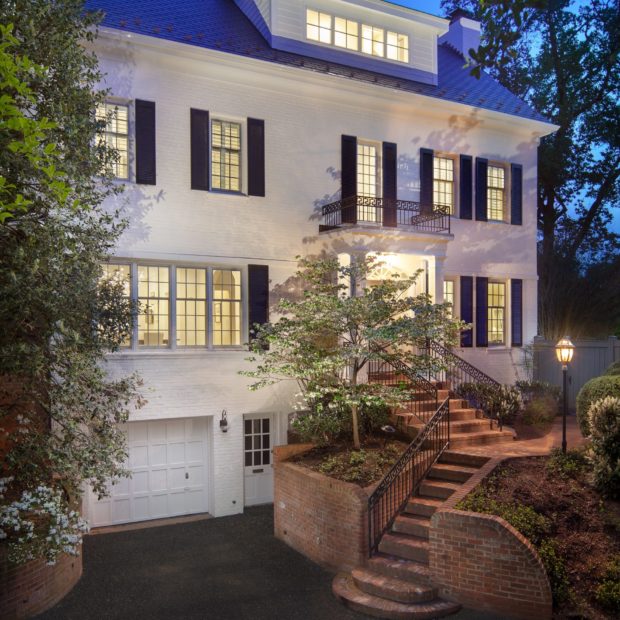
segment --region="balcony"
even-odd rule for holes
[[[441,206],[423,205],[418,202],[358,195],[354,195],[323,206],[322,211],[322,221],[319,227],[319,232],[323,232],[352,227],[374,227],[390,229],[396,228],[427,233],[450,234],[450,215],[447,208]]]

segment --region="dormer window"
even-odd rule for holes
[[[405,63],[409,63],[409,37],[404,34],[391,31],[387,31],[383,28],[367,24],[363,24],[341,17],[336,17],[316,10],[306,9],[306,36],[308,40],[336,46],[340,48],[390,60]]]

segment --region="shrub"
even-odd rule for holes
[[[538,553],[543,563],[549,579],[555,606],[569,599],[570,589],[567,571],[564,561],[559,552],[557,544],[554,540],[548,538],[541,541],[537,548]]]
[[[588,416],[588,411],[592,403],[608,396],[620,397],[620,375],[604,375],[590,380],[582,387],[577,396],[577,417],[583,436],[589,436],[590,432]]]
[[[604,376],[616,376],[620,375],[620,359],[619,361],[613,362],[607,369],[604,374]]]
[[[597,588],[595,594],[595,598],[600,605],[608,611],[618,616],[620,613],[620,555],[612,559],[607,566],[601,582]]]
[[[588,412],[590,429],[592,438],[592,455],[594,467],[595,482],[597,487],[604,495],[614,498],[620,497],[620,398],[609,397],[593,402]]]
[[[564,454],[560,448],[556,448],[552,450],[546,465],[550,473],[557,475],[563,478],[575,478],[587,468],[589,463],[586,454],[583,450],[577,449],[569,450]]]
[[[525,403],[542,398],[546,398],[554,400],[557,408],[561,394],[561,388],[544,381],[531,380],[520,380],[515,383],[515,387],[519,390]]]
[[[501,386],[497,387],[479,383],[463,383],[456,390],[457,395],[469,401],[472,405],[485,411],[488,416],[492,418],[500,421],[504,424],[513,422],[523,405],[522,399],[519,390],[512,386]]]
[[[528,401],[525,405],[522,419],[525,424],[536,427],[547,427],[552,423],[558,412],[558,403],[556,399],[549,395],[545,395],[535,397]]]

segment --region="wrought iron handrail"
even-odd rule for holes
[[[322,206],[322,223],[319,230],[332,230],[348,224],[356,224],[360,223],[385,227],[410,227],[428,232],[450,233],[450,216],[448,208],[444,205],[425,205],[415,201],[358,195],[354,195]]]
[[[439,360],[440,364],[436,365],[441,369],[434,372],[435,379],[449,385],[450,389],[458,393],[461,386],[466,383],[482,384],[492,389],[501,389],[501,384],[478,368],[468,362],[443,345],[430,339],[427,343],[427,353],[430,360]],[[484,411],[485,415],[489,416],[489,413],[485,409],[482,402],[477,402],[471,395],[466,399],[474,406]],[[490,418],[491,427],[494,419]],[[501,419],[499,422],[501,428]]]
[[[417,492],[421,483],[431,468],[450,444],[450,410],[448,397],[441,403],[428,422],[399,459],[384,477],[368,499],[368,532],[369,556],[377,551],[382,537],[391,527],[396,517],[405,506],[409,498]]]

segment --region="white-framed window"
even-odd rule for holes
[[[123,296],[127,299],[131,299],[131,265],[127,264],[113,264],[107,263],[102,265],[102,279],[114,281],[112,282],[122,284],[123,290]],[[131,335],[121,343],[121,347],[126,348],[131,347]]]
[[[506,169],[502,166],[489,164],[487,168],[487,219],[502,221],[506,219]]]
[[[213,119],[211,123],[211,189],[234,192],[241,192],[241,138],[242,130],[241,123],[232,121]]]
[[[323,43],[332,44],[332,15],[318,11],[317,10],[307,9],[306,14],[306,35],[309,40],[318,41]]]
[[[176,333],[177,347],[193,347],[206,346],[207,340],[207,268],[198,268],[176,267]]]
[[[455,281],[446,279],[443,283],[443,293],[444,303],[449,303],[451,304],[450,308],[447,313],[450,318],[453,318],[455,315],[455,308],[454,308],[456,300],[455,295]]]
[[[214,346],[239,346],[241,342],[241,271],[231,269],[214,269],[212,287],[212,334]]]
[[[386,57],[391,60],[395,60],[406,63],[409,62],[409,39],[407,35],[389,31],[388,30],[386,38]]]
[[[364,198],[377,198],[381,196],[380,185],[380,171],[379,148],[376,144],[369,142],[358,141],[357,146],[357,192],[359,197],[357,207],[357,217],[358,221],[374,222],[380,222],[382,218],[382,211],[377,206],[376,201],[370,200],[364,200]]]
[[[359,25],[357,22],[343,18],[336,17],[334,21],[334,44],[338,47],[340,47],[355,51],[359,50]]]
[[[98,141],[102,142],[110,148],[115,150],[117,155],[112,161],[106,162],[106,171],[116,178],[122,180],[129,180],[129,105],[110,102],[103,102],[97,105],[96,114],[96,120],[105,124],[105,128],[102,134],[98,134]]]
[[[137,265],[138,277],[138,302],[139,306],[138,321],[138,345],[145,347],[168,347],[170,340],[170,271],[169,266]]]
[[[373,26],[362,24],[361,30],[362,32],[362,52],[373,56],[384,57],[385,53],[385,33],[384,29]]]
[[[454,160],[453,158],[446,156],[435,155],[433,159],[433,201],[436,206],[445,207],[452,216],[455,212],[455,183]]]
[[[487,328],[488,332],[488,345],[501,345],[505,343],[506,311],[506,283],[490,281],[488,284],[488,324]]]

